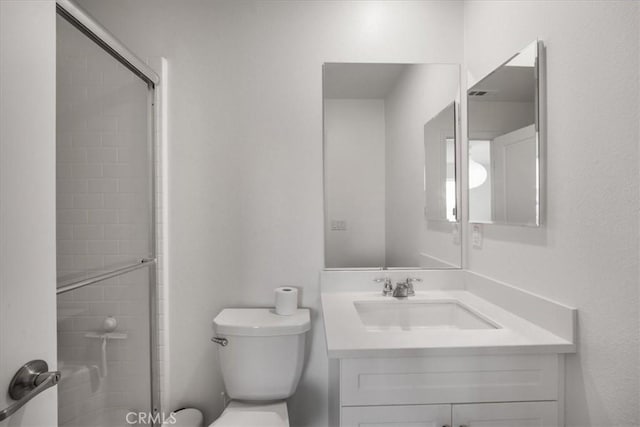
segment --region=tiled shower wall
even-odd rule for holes
[[[77,279],[138,261],[149,255],[148,186],[148,90],[146,84],[65,21],[58,17],[57,86],[57,162],[58,274],[59,282]],[[63,372],[59,397],[59,426],[94,426],[126,425],[124,417],[128,411],[150,411],[149,279],[147,268],[60,295],[58,299],[58,347],[60,366]],[[106,316],[115,316],[118,322],[118,339],[87,338],[87,334],[103,332],[102,324]]]

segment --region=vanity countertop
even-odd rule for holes
[[[360,291],[348,292],[322,292],[321,297],[328,353],[329,358],[418,356],[437,355],[525,354],[530,353],[575,353],[575,344],[466,290],[417,290],[415,295],[407,298],[396,298],[389,296],[384,296],[379,292]],[[387,330],[369,330],[363,323],[354,302],[369,304],[376,303],[412,304],[438,301],[455,302],[495,324],[498,328],[474,329],[434,328],[421,328],[409,330],[398,328]]]

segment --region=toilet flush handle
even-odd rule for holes
[[[225,338],[217,337],[213,337],[212,336],[211,341],[224,347],[228,345],[228,340]]]

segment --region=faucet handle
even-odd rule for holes
[[[408,295],[415,295],[415,292],[413,283],[416,282],[421,282],[422,280],[421,278],[415,277],[409,277],[406,279],[406,283],[408,287]]]
[[[383,288],[382,293],[385,297],[393,293],[393,287],[391,279],[389,277],[385,277],[383,278],[377,278],[372,280],[375,282],[380,283],[384,283],[384,287]]]

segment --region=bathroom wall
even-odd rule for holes
[[[308,365],[290,410],[293,425],[327,426],[327,358],[319,310],[318,274],[323,265],[322,118],[322,62],[462,62],[462,3],[443,1],[424,2],[396,1],[387,3],[363,1],[332,2],[121,0],[83,0],[78,2],[140,56],[163,56],[168,59],[170,76],[168,116],[171,143],[167,153],[171,173],[167,187],[172,199],[169,209],[169,284],[170,345],[169,400],[173,408],[190,403],[204,409],[209,421],[220,413],[222,385],[214,344],[210,343],[211,320],[223,306],[271,306],[275,287],[286,284],[301,287],[301,304],[314,310]]]
[[[470,85],[536,38],[542,39],[547,47],[547,71],[548,81],[546,111],[548,121],[546,218],[544,227],[537,229],[517,227],[485,226],[482,250],[468,248],[468,269],[579,308],[578,354],[567,357],[566,388],[566,418],[568,426],[640,425],[638,385],[638,216],[639,65],[638,2],[517,1],[465,2],[465,57]]]
[[[337,268],[360,267],[379,267],[385,265],[385,107],[383,99],[324,99],[324,143],[325,167],[328,172],[325,178],[325,195],[327,195],[325,226],[327,231],[325,239],[325,260],[328,266]],[[335,220],[346,221],[346,230],[331,230],[331,223]]]

